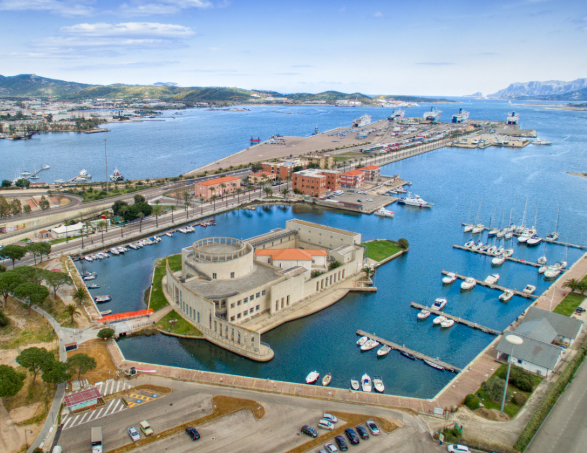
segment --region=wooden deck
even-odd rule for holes
[[[430,307],[413,302],[411,302],[411,306],[417,309],[423,309],[427,310],[436,315],[441,315],[445,317],[453,320],[456,322],[481,331],[494,335],[498,335],[502,334],[502,332],[467,320],[459,317],[454,316],[442,311],[434,309]]]
[[[485,281],[475,279],[476,283],[482,286],[498,290],[503,292],[508,291],[512,291],[515,295],[529,299],[537,299],[539,296],[533,295],[526,294],[521,291],[516,290],[507,288],[499,285],[486,283]],[[455,276],[459,279],[464,280],[469,277],[464,276],[454,273]],[[442,274],[445,275],[451,273],[442,269]]]
[[[506,261],[510,261],[531,266],[536,267],[541,267],[541,265],[539,264],[523,260],[511,257],[504,257]],[[495,255],[490,254],[490,253],[478,250],[474,250],[458,245],[452,245],[454,246],[452,247],[457,249],[471,252],[487,256],[495,257]]]
[[[387,345],[394,349],[399,351],[403,351],[413,355],[418,359],[422,360],[426,360],[435,364],[441,366],[446,370],[451,372],[458,373],[463,370],[457,367],[447,363],[410,349],[377,336],[373,334],[368,333],[361,330],[357,330],[356,334],[360,336],[366,336],[377,341],[381,344]]]

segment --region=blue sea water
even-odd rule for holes
[[[218,348],[204,341],[182,340],[164,336],[129,338],[119,341],[120,348],[128,359],[242,375],[296,382],[302,382],[310,370],[333,374],[333,386],[347,388],[349,379],[366,373],[383,376],[387,393],[418,397],[431,397],[455,375],[437,371],[418,361],[412,362],[394,352],[379,360],[374,351],[361,353],[355,345],[358,328],[464,368],[494,337],[461,325],[445,330],[432,327],[432,318],[418,322],[410,301],[429,304],[437,297],[448,298],[447,312],[496,329],[504,329],[530,304],[528,300],[515,297],[506,305],[498,301],[499,292],[478,286],[472,291],[462,294],[459,283],[443,287],[441,270],[453,271],[481,279],[494,272],[501,274],[500,285],[521,290],[528,284],[536,285],[538,295],[549,286],[532,267],[508,262],[496,270],[488,258],[451,248],[453,244],[464,244],[472,235],[463,233],[461,222],[466,221],[472,203],[473,218],[481,201],[480,221],[488,225],[495,210],[498,223],[504,211],[507,220],[512,208],[516,207],[515,223],[519,223],[528,198],[527,223],[533,224],[537,206],[537,226],[540,234],[553,230],[559,201],[561,205],[559,229],[563,241],[587,245],[587,232],[584,227],[587,216],[587,179],[567,174],[586,169],[587,115],[581,112],[550,111],[530,106],[516,106],[524,128],[536,128],[539,136],[554,142],[551,147],[529,146],[520,150],[493,147],[483,150],[443,149],[387,165],[383,169],[383,174],[397,174],[413,182],[412,189],[435,206],[428,210],[392,205],[396,218],[386,219],[309,206],[273,206],[251,212],[241,210],[215,216],[218,224],[215,228],[197,229],[195,234],[166,237],[157,245],[91,264],[79,263],[80,267],[97,271],[101,294],[112,294],[113,301],[101,307],[119,312],[144,308],[143,294],[149,285],[155,259],[174,253],[202,237],[213,235],[247,238],[284,225],[286,220],[294,217],[362,233],[364,240],[384,237],[394,239],[405,237],[410,243],[409,253],[379,268],[375,276],[376,294],[351,294],[329,308],[309,317],[286,324],[262,336],[275,350],[275,358],[267,363],[257,363]],[[275,117],[279,127],[267,133],[294,134],[296,129],[310,131],[321,116],[328,129],[342,124],[340,115],[356,116],[362,109],[320,108],[307,110],[323,114],[285,115],[263,108],[253,111],[262,129]],[[233,112],[220,112],[197,111],[192,124],[207,123],[208,127],[192,129],[190,142],[198,143],[216,121],[248,122],[248,116],[228,116]],[[471,112],[471,118],[503,119],[511,108],[506,102],[474,102],[463,106]],[[566,259],[572,264],[583,255],[580,250],[549,244],[544,248],[550,262]],[[239,141],[245,128],[242,124],[228,130],[224,124],[216,138],[227,153],[235,151],[226,143]],[[515,257],[535,261],[543,252],[543,247],[519,246],[514,240]],[[178,142],[160,143],[162,154],[176,155],[189,130],[177,131]],[[200,159],[196,166],[220,157],[194,148],[185,159]],[[152,147],[148,137],[136,135],[134,144],[128,144],[135,154]],[[137,124],[119,126],[127,136]],[[377,118],[374,109],[363,109]]]

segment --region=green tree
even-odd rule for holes
[[[211,200],[213,201],[214,205],[213,209],[215,212],[215,202],[218,198],[218,196],[216,195],[212,195]]]
[[[134,200],[135,204],[144,203],[146,202],[146,198],[143,196],[139,194],[137,194],[134,196]]]
[[[368,266],[364,266],[366,267],[363,267],[362,271],[365,275],[368,280],[375,272],[375,270]]]
[[[13,245],[8,245],[0,249],[0,257],[12,260],[13,268],[16,260],[20,260],[26,255],[27,251],[26,247],[24,247],[12,244]]]
[[[323,272],[316,270],[315,270],[311,272],[311,278],[315,278],[323,274]]]
[[[409,248],[409,244],[407,240],[404,238],[400,238],[397,242],[398,246],[405,250]]]
[[[68,370],[67,363],[61,362],[54,359],[52,356],[44,365],[42,368],[42,380],[47,383],[56,384],[64,383],[71,378],[71,374]]]
[[[42,263],[43,255],[45,255],[48,259],[52,249],[52,245],[46,242],[39,242],[38,244],[37,242],[37,247],[40,252],[41,261]]]
[[[60,286],[65,285],[69,285],[73,282],[71,278],[68,274],[61,272],[53,272],[44,270],[43,274],[46,284],[51,287],[54,291],[54,296],[57,297],[56,292]]]
[[[487,393],[490,398],[495,401],[500,401],[503,395],[504,391],[505,384],[505,380],[496,377],[486,382],[482,385],[483,390]]]
[[[41,209],[42,210],[44,211],[49,209],[50,208],[50,204],[48,200],[46,199],[44,195],[43,194],[38,204]]]
[[[11,207],[11,211],[13,216],[17,215],[22,213],[22,205],[19,199],[13,199],[10,205]]]
[[[5,266],[1,265],[0,266],[0,273],[6,272],[7,268]]]
[[[43,270],[41,269],[29,266],[21,266],[18,268],[12,269],[10,272],[20,276],[23,282],[29,282],[37,284],[41,283],[43,279]]]
[[[0,398],[3,398],[15,396],[21,389],[23,385],[23,382],[26,376],[22,373],[18,373],[14,368],[6,365],[0,365]]]
[[[31,208],[30,205],[26,204],[25,204],[23,208],[23,212],[26,214],[30,213],[31,212]]]
[[[10,318],[7,317],[4,313],[2,309],[0,309],[0,328],[6,327],[6,326],[10,324]]]
[[[480,407],[480,401],[479,399],[476,395],[470,394],[465,397],[465,398],[464,402],[467,407],[472,410],[474,410]]]
[[[109,328],[105,328],[103,329],[102,329],[98,332],[97,337],[101,339],[107,340],[113,337],[115,333],[115,332],[113,329]]]
[[[78,380],[80,379],[81,375],[87,372],[96,368],[97,364],[95,358],[91,357],[84,353],[80,353],[74,355],[67,360],[67,365],[70,370],[78,373]]]
[[[45,244],[43,243],[33,243],[29,244],[25,247],[27,251],[33,255],[35,264],[36,266],[36,262],[37,256],[42,256],[42,251],[43,253],[44,247],[40,244]]]
[[[0,273],[0,292],[4,299],[4,308],[7,304],[7,299],[9,295],[13,293],[18,286],[23,283],[23,278],[18,274],[10,271],[6,272]]]
[[[263,190],[265,193],[267,198],[268,196],[269,198],[269,196],[272,192],[271,188],[267,187],[266,186]]]
[[[137,215],[137,216],[140,220],[140,232],[142,232],[142,223],[143,219],[145,216],[145,214],[141,212],[140,211]]]
[[[80,287],[79,288],[71,293],[72,298],[78,305],[82,305],[82,303],[89,299],[88,293],[87,292],[84,288]]]
[[[335,269],[341,266],[341,263],[338,261],[336,260],[329,263],[328,269],[331,270]]]
[[[574,279],[567,280],[562,286],[566,288],[568,288],[573,292],[574,292],[582,286],[580,280],[576,279],[572,278]]]
[[[44,286],[34,283],[30,282],[26,282],[19,285],[14,291],[14,295],[18,298],[25,301],[28,305],[29,309],[29,316],[30,314],[31,307],[33,304],[37,305],[41,305],[45,301],[49,294],[49,290]]]
[[[243,189],[239,187],[236,191],[237,195],[237,203],[240,203],[240,194],[244,193],[243,192]]]
[[[281,189],[283,190],[281,191],[285,198],[287,199],[289,191],[287,188],[283,188],[285,189]]]
[[[34,374],[32,382],[34,385],[37,374],[53,357],[51,353],[50,353],[44,348],[31,347],[24,350],[16,357],[16,362]]]
[[[77,310],[76,306],[72,304],[68,304],[65,308],[65,312],[66,314],[71,316],[71,323],[72,325],[74,321],[74,317],[78,317],[81,316],[81,311]]]
[[[102,239],[102,243],[104,243],[104,231],[107,227],[107,222],[104,220],[102,220],[97,223],[97,227],[101,233]]]
[[[11,214],[11,209],[10,205],[4,197],[0,195],[0,218],[5,218],[10,216]]]
[[[2,180],[1,186],[4,188],[6,188],[11,187],[12,183],[12,181],[8,180],[4,179],[6,180]]]
[[[22,178],[21,178],[16,181],[15,186],[22,188],[28,188],[30,185],[30,181],[26,179]]]

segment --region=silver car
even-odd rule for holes
[[[133,442],[140,440],[140,435],[136,429],[135,427],[129,427],[128,430],[129,435],[131,438]]]

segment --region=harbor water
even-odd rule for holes
[[[430,398],[455,376],[448,372],[434,370],[420,361],[410,361],[393,350],[386,358],[378,359],[375,350],[361,353],[355,344],[357,328],[463,368],[495,337],[458,324],[448,330],[432,327],[432,316],[425,321],[417,321],[417,311],[409,306],[412,301],[430,306],[436,297],[447,297],[446,312],[503,331],[532,302],[517,296],[505,304],[498,301],[499,291],[477,286],[473,291],[461,292],[459,281],[450,286],[442,286],[441,269],[481,279],[492,273],[500,273],[499,285],[520,290],[529,284],[537,286],[536,294],[540,294],[551,284],[538,275],[536,268],[508,261],[498,268],[491,268],[491,258],[451,248],[471,239],[471,234],[464,234],[461,223],[467,221],[471,200],[473,205],[471,217],[475,216],[481,199],[480,222],[488,225],[495,208],[497,213],[494,225],[500,223],[504,209],[507,222],[511,208],[516,207],[515,223],[520,224],[525,203],[528,198],[526,223],[532,226],[537,208],[537,231],[543,236],[554,229],[558,205],[561,201],[559,229],[561,241],[587,245],[587,232],[583,227],[587,218],[587,179],[567,174],[587,169],[585,115],[581,112],[551,111],[527,107],[521,110],[522,127],[539,129],[538,136],[553,142],[551,147],[528,146],[522,149],[492,148],[473,150],[446,148],[384,166],[382,174],[397,174],[414,183],[410,189],[435,205],[429,210],[391,204],[396,217],[392,219],[343,212],[309,205],[264,207],[253,211],[238,210],[216,216],[217,227],[196,228],[196,233],[163,238],[159,244],[93,263],[78,263],[80,269],[96,271],[101,288],[93,293],[112,295],[113,301],[99,306],[117,313],[145,308],[144,293],[150,283],[154,260],[178,252],[199,238],[215,235],[244,239],[284,225],[292,217],[362,233],[363,240],[379,238],[406,238],[410,244],[409,253],[379,268],[374,278],[377,293],[350,294],[333,306],[309,317],[288,323],[264,334],[263,339],[275,350],[275,358],[267,363],[253,362],[203,341],[179,339],[162,335],[121,339],[118,344],[127,359],[233,374],[302,383],[311,370],[333,374],[332,386],[346,388],[351,378],[359,378],[364,373],[382,377],[388,394]],[[583,251],[552,244],[529,247],[510,241],[515,257],[534,262],[545,252],[550,263],[566,259],[570,265],[583,255]],[[505,103],[478,103],[478,111],[468,106],[473,118],[504,117],[509,108]],[[299,119],[306,115],[282,115]]]

